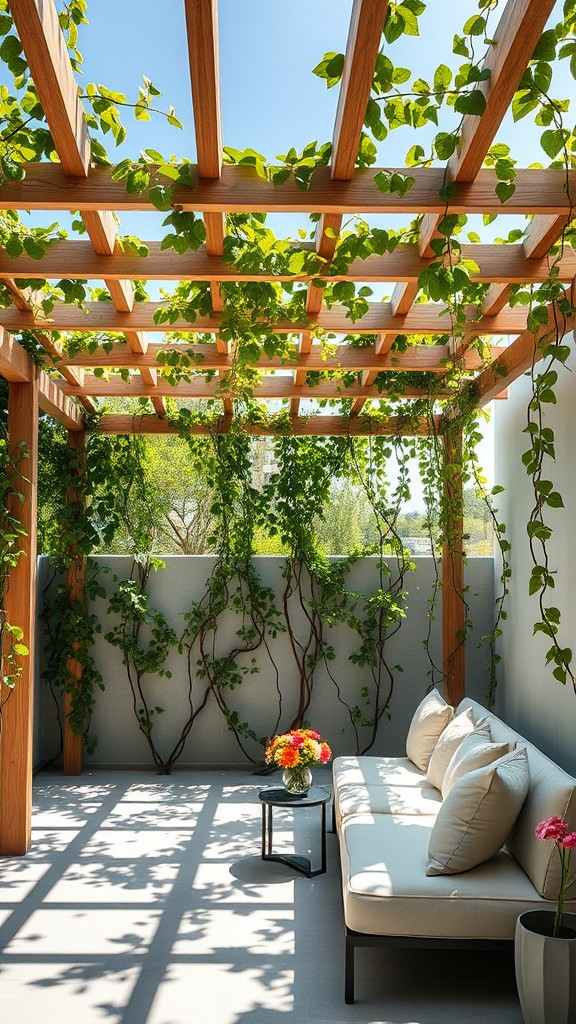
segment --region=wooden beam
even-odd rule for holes
[[[305,374],[308,370],[334,371],[338,370],[372,372],[393,371],[445,373],[451,357],[450,345],[414,345],[401,352],[390,351],[389,347],[376,354],[373,346],[358,348],[348,345],[339,346],[328,356],[321,345],[315,344],[306,355],[301,355],[296,345],[291,345],[291,354],[282,357],[261,355],[259,361],[253,360],[247,364],[249,368],[270,369],[297,369]],[[234,356],[220,354],[216,345],[181,346],[160,344],[152,346],[145,355],[135,356],[127,345],[119,344],[109,354],[101,347],[94,352],[81,354],[63,359],[63,365],[90,367],[129,368],[141,371],[145,367],[161,367],[158,357],[171,352],[196,361],[188,369],[192,375],[203,374],[209,370],[227,371],[235,366]],[[486,362],[475,349],[467,349],[461,365],[468,370],[474,370],[484,366]],[[491,358],[498,358],[502,349],[492,345]]]
[[[174,191],[173,204],[189,211],[222,213],[239,212],[289,212],[342,214],[403,213],[413,216],[419,213],[445,214],[446,204],[439,194],[444,182],[444,169],[435,167],[409,168],[416,184],[404,195],[380,192],[373,181],[380,168],[356,169],[350,182],[332,181],[329,167],[320,167],[314,173],[309,189],[303,190],[291,179],[276,187],[261,178],[251,169],[243,166],[223,166],[221,179],[216,180],[200,179],[195,168],[190,171],[195,187],[177,186]],[[68,179],[58,163],[23,164],[26,174],[24,181],[3,183],[0,193],[0,209],[107,211],[155,210],[148,195],[127,194],[124,183],[112,180],[113,168],[98,165],[93,168],[88,178]],[[576,191],[576,170],[565,171],[559,168],[533,169],[518,169],[515,194],[503,205],[494,191],[498,180],[493,169],[483,168],[472,183],[459,183],[448,207],[453,213],[511,215],[539,213],[545,215],[568,216],[570,206],[565,186],[567,176],[571,195]],[[405,174],[406,167],[385,169]]]
[[[221,389],[218,379],[207,381],[200,376],[190,382],[184,381],[174,385],[160,378],[157,385],[153,387],[146,386],[136,375],[127,382],[117,377],[107,381],[87,375],[83,388],[63,382],[59,389],[68,396],[89,395],[103,397],[136,398],[158,396],[162,397],[203,399],[231,397],[225,389]],[[294,397],[312,399],[340,401],[360,396],[378,398],[386,397],[387,389],[379,390],[377,385],[366,389],[359,381],[347,385],[341,377],[314,385],[297,386],[291,376],[269,375],[261,378],[254,390],[254,397],[261,399],[290,399]],[[402,391],[402,396],[408,398],[419,398],[428,396],[431,390],[439,397],[454,397],[454,391],[447,388],[438,389],[435,384],[430,390],[425,387],[405,387]],[[397,386],[393,393],[399,392]]]
[[[70,716],[73,710],[75,691],[83,676],[84,666],[74,655],[78,652],[80,645],[77,641],[73,643],[74,652],[67,660],[67,680],[64,697],[63,752],[63,771],[65,776],[77,776],[82,774],[84,766],[84,745],[82,736],[72,731],[70,723]],[[68,551],[69,564],[66,577],[71,608],[85,607],[86,557],[77,551]],[[86,431],[68,431],[68,444],[76,462],[75,475],[79,478],[85,473],[86,449]],[[81,512],[85,500],[83,489],[70,485],[68,489],[68,503]]]
[[[442,639],[444,683],[447,701],[456,707],[465,696],[465,646],[466,600],[464,592],[462,459],[462,431],[453,424],[447,423],[444,432],[444,474],[448,521],[445,527],[445,539],[442,558]]]
[[[219,178],[222,164],[222,142],[220,109],[217,0],[185,0],[185,7],[195,129],[198,160],[198,173],[205,178]]]
[[[281,434],[304,436],[394,436],[400,434],[407,436],[425,436],[433,430],[437,432],[440,426],[440,417],[435,417],[432,425],[427,418],[394,417],[384,420],[378,418],[362,417],[350,418],[343,416],[323,416],[292,417],[288,430],[272,424],[247,422],[242,424],[243,431],[254,436],[275,436]],[[118,414],[105,414],[99,419],[97,429],[100,433],[115,434],[132,434],[130,433],[161,435],[178,433],[178,429],[168,421],[151,416],[134,416]],[[229,432],[230,417],[222,417],[219,421],[208,424],[194,424],[188,429],[191,435],[204,435]]]
[[[314,275],[302,273],[288,274],[240,270],[220,257],[208,255],[204,247],[181,255],[172,250],[162,250],[160,242],[148,241],[149,255],[143,258],[124,253],[103,257],[95,253],[90,243],[79,241],[60,241],[51,245],[43,259],[41,266],[43,279],[70,278],[92,278],[165,280],[288,281],[309,281]],[[466,244],[462,246],[462,257],[472,259],[479,265],[479,271],[470,273],[473,281],[521,284],[546,281],[550,277],[547,259],[527,259],[522,245]],[[392,281],[417,281],[419,276],[429,265],[429,260],[421,258],[414,244],[401,244],[391,253],[355,260],[345,273],[331,275],[330,281],[347,280],[365,282]],[[25,253],[14,259],[0,253],[0,279],[29,277],[39,272],[39,263]],[[557,265],[560,281],[570,282],[576,272],[576,253],[567,247]],[[354,326],[351,322],[349,332],[354,333]]]
[[[487,80],[478,83],[476,87],[483,92],[487,107],[481,117],[468,115],[464,118],[459,146],[449,161],[448,169],[451,180],[470,183],[476,177],[508,109],[547,21],[554,7],[555,0],[509,0],[493,35],[493,41],[482,68],[492,72]]]
[[[358,152],[364,119],[373,81],[375,63],[379,50],[388,9],[388,0],[354,0],[346,49],[333,137],[333,151],[331,165],[331,177],[335,180],[350,180],[353,174]]]
[[[42,371],[40,375],[39,398],[39,406],[40,410],[54,419],[67,429],[73,431],[83,430],[84,424],[84,418],[81,411],[62,390],[64,387],[75,388],[80,388],[80,385],[66,382],[61,384],[50,378]]]
[[[91,155],[87,124],[55,6],[52,0],[10,0],[10,9],[30,70],[31,75],[57,151],[64,174],[79,177],[87,176]]]
[[[32,361],[28,354],[4,327],[0,327],[0,376],[11,382],[30,382],[33,376]]]
[[[474,380],[474,391],[477,398],[477,407],[483,407],[488,403],[543,357],[543,351],[555,338],[558,330],[560,338],[576,328],[576,315],[564,316],[555,303],[549,306],[547,323],[543,324],[535,335],[527,329],[488,367]],[[575,303],[574,289],[566,292],[566,296],[573,309]]]
[[[287,334],[307,333],[307,347],[300,346],[303,355],[312,348],[311,327],[318,327],[327,333],[362,335],[394,336],[401,334],[439,335],[450,334],[450,320],[445,306],[429,303],[419,303],[406,314],[395,316],[392,311],[392,303],[368,303],[368,310],[361,319],[353,322],[347,316],[347,308],[336,303],[329,310],[324,308],[309,322],[278,321],[273,323],[265,321],[276,333]],[[87,302],[81,308],[73,304],[55,303],[48,318],[37,312],[0,308],[0,325],[14,333],[30,330],[42,331],[47,337],[51,331],[66,332],[86,332],[125,333],[129,331],[165,333],[167,324],[153,322],[158,310],[164,308],[162,303],[150,302],[138,303],[131,314],[119,313],[110,302]],[[525,328],[527,312],[525,306],[505,307],[497,316],[484,316],[477,320],[477,310],[471,306],[468,311],[469,321],[463,330],[470,335],[503,335],[520,333]],[[217,334],[221,327],[221,317],[217,314],[212,316],[199,316],[192,323],[179,317],[171,326],[171,330],[184,334],[207,333]],[[56,365],[70,365],[59,342],[53,342],[50,350]],[[225,355],[228,350],[228,344],[217,349]],[[130,350],[136,352],[132,344]]]
[[[483,70],[490,70],[490,77],[475,86],[484,94],[486,107],[482,116],[466,115],[463,119],[459,146],[448,162],[448,180],[458,183],[474,182],[508,108],[556,0],[509,0],[494,33],[493,41],[483,64]],[[434,255],[430,242],[439,235],[437,229],[441,217],[429,213],[424,216],[420,231],[420,255],[430,257]],[[398,299],[405,308],[411,294],[407,285],[402,285]],[[451,201],[446,208],[453,212]]]
[[[16,564],[10,571],[4,602],[6,621],[22,629],[24,642],[29,652],[28,656],[17,658],[22,671],[2,710],[2,734],[0,746],[0,856],[23,856],[30,848],[31,834],[33,746],[33,707],[34,685],[36,577],[37,546],[36,517],[38,458],[38,374],[34,373],[27,383],[11,383],[9,389],[8,430],[11,450],[16,451],[21,444],[28,452],[16,488],[23,500],[16,494],[9,496],[9,508],[20,522],[24,533],[20,541],[21,554]]]

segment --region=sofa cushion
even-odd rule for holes
[[[343,822],[340,845],[345,918],[348,928],[373,935],[407,936],[445,938],[513,939],[517,916],[525,910],[546,908],[526,875],[512,857],[502,850],[492,859],[465,873],[451,876],[426,877],[428,844],[435,817],[383,814],[364,814],[347,817]]]
[[[576,780],[533,745],[491,713],[489,718],[494,741],[519,742],[526,746],[530,777],[530,785],[527,797],[506,846],[525,871],[540,895],[549,900],[556,900],[560,883],[560,861],[553,843],[541,841],[536,838],[534,831],[539,822],[555,814],[576,825]],[[486,715],[486,709],[467,697],[460,705],[459,710],[472,707],[475,719]]]
[[[439,737],[443,730],[453,717],[455,709],[445,701],[438,690],[434,689],[425,697],[416,710],[412,719],[409,729],[406,742],[406,754],[414,764],[423,771],[427,770],[430,759]]]
[[[492,764],[469,773],[456,782],[441,806],[430,837],[427,875],[460,873],[470,869],[494,856],[503,845],[511,831],[525,799],[529,785],[528,763],[525,748],[517,748]]]
[[[446,797],[456,782],[470,772],[489,765],[509,752],[516,745],[506,742],[498,743],[490,742],[491,731],[487,722],[465,738],[455,752],[446,770],[442,786],[442,796]]]
[[[467,709],[461,714],[455,716],[448,724],[441,733],[431,756],[427,771],[427,779],[436,789],[441,790],[445,774],[452,757],[466,736],[474,732],[474,723],[471,709]]]

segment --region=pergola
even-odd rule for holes
[[[208,369],[223,373],[234,363],[229,343],[219,336],[223,306],[221,282],[281,279],[262,273],[244,273],[223,258],[227,213],[292,212],[320,214],[314,251],[330,266],[344,217],[349,214],[404,214],[422,217],[419,242],[398,245],[394,252],[355,261],[341,279],[364,282],[395,281],[391,301],[371,304],[353,333],[378,336],[375,344],[358,349],[342,343],[328,358],[312,335],[315,328],[345,335],[351,328],[343,306],[323,304],[323,289],[303,274],[288,278],[308,282],[305,320],[271,325],[276,332],[300,336],[289,359],[261,355],[253,367],[262,373],[254,392],[256,398],[289,400],[293,434],[393,434],[399,430],[426,433],[429,422],[384,421],[362,414],[366,400],[385,397],[378,374],[421,371],[443,375],[450,360],[459,360],[474,376],[473,389],[478,408],[499,396],[542,355],[539,342],[547,336],[559,313],[554,305],[536,334],[526,327],[526,307],[508,305],[511,286],[549,280],[549,253],[572,214],[565,180],[576,190],[576,172],[559,169],[518,169],[514,194],[504,206],[496,196],[496,171],[482,166],[554,5],[554,0],[507,0],[484,65],[492,74],[478,84],[486,101],[483,115],[465,115],[459,146],[448,162],[448,178],[456,187],[449,201],[440,197],[445,168],[413,167],[414,186],[404,195],[380,192],[374,181],[378,168],[356,168],[361,132],[388,9],[388,0],[354,0],[329,166],[318,168],[305,192],[291,179],[276,187],[243,166],[223,166],[216,0],[184,0],[197,149],[193,190],[177,185],[173,204],[204,215],[207,242],[196,252],[179,255],[150,241],[145,259],[121,251],[113,212],[154,210],[148,195],[130,195],[108,166],[92,166],[87,122],[53,0],[10,0],[9,5],[60,161],[28,164],[24,180],[4,183],[0,189],[0,209],[80,212],[89,241],[56,241],[39,263],[26,254],[13,258],[0,251],[0,278],[12,297],[12,307],[0,310],[0,373],[9,383],[9,432],[11,445],[25,444],[29,450],[22,510],[24,555],[13,570],[6,600],[6,617],[22,627],[30,653],[16,687],[4,709],[0,772],[0,854],[24,854],[30,843],[36,539],[36,495],[38,410],[50,415],[68,430],[70,444],[82,451],[85,441],[84,413],[95,411],[98,397],[149,398],[156,415],[102,415],[97,430],[112,433],[171,433],[163,399],[218,399],[223,405],[216,431],[228,431],[234,414],[233,398],[203,376]],[[470,323],[456,343],[448,334],[441,304],[415,303],[420,275],[434,256],[430,244],[445,213],[534,215],[521,244],[464,244],[462,254],[478,263],[473,279],[490,284],[480,310],[470,310]],[[148,341],[148,333],[167,329],[153,320],[158,303],[135,301],[134,280],[210,281],[213,312],[190,323],[181,319],[170,325],[174,331],[214,335],[214,344],[189,344],[202,359],[202,370],[192,380],[172,385],[163,377],[160,358],[166,343]],[[443,560],[443,666],[449,699],[456,703],[464,693],[463,605],[460,597],[463,571],[461,518],[455,525],[456,551]],[[35,278],[101,279],[110,293],[111,302],[88,302],[85,311],[61,302],[45,318],[19,280]],[[126,339],[105,350],[68,356],[52,333],[64,331],[121,332]],[[353,398],[351,415],[301,416],[299,406],[304,398],[336,399]],[[40,371],[14,336],[32,330],[45,350],[51,373]],[[72,774],[82,771],[82,739],[65,730],[65,770]],[[446,335],[445,344],[411,346],[401,353],[391,350],[397,334]],[[476,336],[516,335],[507,348],[493,347],[487,360],[469,345]],[[560,282],[570,286],[576,272],[576,255],[567,246],[556,263]],[[93,375],[95,367],[133,370],[128,381]],[[69,584],[80,593],[83,585],[82,560],[77,558],[70,571]],[[334,377],[315,386],[307,382],[308,370],[334,370]],[[356,374],[344,392],[338,374]],[[272,427],[245,425],[254,434],[271,432]],[[453,399],[453,391],[439,389],[438,401]],[[574,317],[563,317],[563,330],[574,328]],[[423,391],[406,389],[405,397],[420,397]],[[83,668],[71,661],[71,678]],[[198,424],[190,429],[199,434],[208,429]],[[462,482],[454,478],[449,485],[457,491]],[[442,417],[433,426],[442,434]]]

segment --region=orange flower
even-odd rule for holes
[[[300,758],[298,751],[291,747],[286,747],[278,754],[278,761],[281,768],[290,768],[295,767],[298,765]]]

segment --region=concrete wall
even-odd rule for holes
[[[512,580],[507,622],[500,648],[502,663],[501,711],[506,720],[572,773],[576,773],[576,695],[570,682],[565,687],[553,678],[551,668],[545,665],[545,653],[549,646],[548,639],[532,631],[538,616],[537,597],[529,597],[528,590],[531,567],[526,526],[534,500],[531,483],[520,457],[527,447],[526,412],[531,393],[529,378],[523,377],[512,386],[508,401],[495,402],[495,481],[507,489],[498,498],[501,519],[507,524],[511,550]],[[546,510],[546,520],[555,531],[549,545],[551,568],[557,573],[555,589],[549,593],[547,603],[560,608],[562,617],[560,644],[576,649],[576,493],[574,411],[576,404],[576,374],[560,368],[556,405],[546,405],[545,423],[555,431],[556,461],[547,460],[544,475],[563,496],[565,509]],[[572,359],[568,365],[576,371],[576,360]]]
[[[433,581],[433,567],[431,558],[416,558],[416,571],[408,575],[409,602],[407,619],[389,645],[389,664],[402,664],[404,671],[396,674],[391,722],[383,718],[374,753],[402,754],[410,717],[429,686],[429,663],[421,641],[426,636],[428,603]],[[104,634],[114,623],[106,614],[107,602],[99,599],[95,607],[102,623],[102,635],[97,637],[94,655],[107,689],[98,695],[92,730],[98,735],[98,748],[87,764],[130,765],[151,763],[146,742],[139,732],[132,710],[130,690],[119,651],[104,640]],[[180,635],[183,628],[182,614],[190,602],[201,598],[214,559],[204,556],[167,556],[166,569],[154,574],[150,584],[151,599]],[[467,569],[471,615],[476,628],[468,646],[468,692],[481,701],[486,693],[486,649],[476,647],[480,636],[491,631],[493,608],[493,567],[492,558],[474,558]],[[215,702],[211,700],[191,730],[180,764],[245,764],[245,759]],[[173,679],[151,679],[148,689],[152,703],[166,708],[155,724],[156,743],[165,758],[174,745],[187,715],[187,681],[184,658],[175,652],[169,656]],[[262,669],[258,675],[247,675],[243,684],[230,694],[230,705],[254,728],[258,736],[268,736],[275,728],[278,704],[276,676],[262,649],[257,656]],[[349,719],[324,668],[318,669],[308,720],[321,731],[337,753],[354,751],[354,742]],[[338,626],[326,638],[336,646],[337,658],[330,666],[343,694],[357,701],[360,687],[367,681],[366,673],[347,660],[358,641],[346,626]],[[295,668],[286,634],[273,641],[274,658],[278,666],[282,706],[281,728],[288,727],[296,708]],[[46,761],[59,749],[53,703],[45,686],[41,692],[39,732],[42,756]],[[375,559],[364,559],[354,566],[348,579],[351,587],[366,592],[376,586]],[[259,557],[255,561],[264,581],[281,594],[283,558]],[[98,561],[123,579],[129,574],[131,559],[109,556]],[[232,614],[220,627],[218,641],[224,651],[233,639],[235,626]],[[433,648],[436,664],[440,664],[441,609],[433,626]],[[114,587],[112,575],[101,574],[101,581],[109,595]],[[258,757],[262,750],[251,742],[249,752]],[[197,700],[201,689],[195,683],[194,695]],[[40,570],[44,579],[47,569],[45,563]]]

